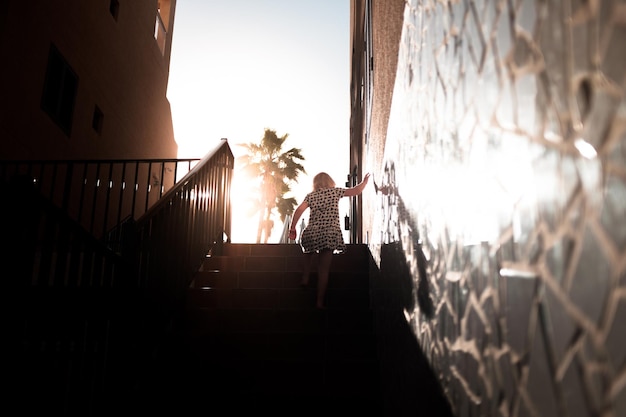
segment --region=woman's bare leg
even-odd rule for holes
[[[302,279],[300,283],[301,286],[307,286],[309,282],[309,278],[312,266],[314,253],[312,252],[310,253],[304,253]]]
[[[318,267],[318,277],[317,300],[317,304],[316,304],[318,308],[324,308],[325,304],[325,299],[328,283],[329,276],[329,272],[333,254],[332,250],[323,250],[319,252]]]

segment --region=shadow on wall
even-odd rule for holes
[[[382,193],[395,208],[395,220],[386,222],[388,228],[408,227],[412,232],[404,247],[400,230],[387,230],[388,234],[397,238],[394,242],[380,244],[380,266],[376,268],[374,260],[371,260],[375,274],[373,278],[372,304],[374,311],[375,327],[378,337],[378,348],[384,392],[384,416],[406,416],[425,415],[443,417],[453,417],[452,410],[439,382],[413,332],[405,314],[414,312],[416,302],[425,319],[430,320],[434,315],[434,307],[431,299],[427,273],[427,260],[420,245],[417,230],[391,180],[388,184],[380,187],[374,182],[377,193]],[[416,265],[418,277],[414,278],[411,265]],[[413,254],[414,259],[407,259],[407,252]]]
[[[427,415],[442,417],[450,417],[454,415],[439,382],[424,354],[405,316],[405,311],[414,311],[415,294],[412,277],[400,243],[384,244],[381,249],[381,264],[376,282],[383,287],[375,289],[372,299],[374,312],[375,328],[378,338],[378,350],[381,367],[381,377],[383,382],[384,416],[404,416]],[[427,281],[420,276],[417,292],[420,306],[424,303],[432,315],[432,305],[428,302]],[[426,296],[419,296],[420,292]]]
[[[417,225],[410,215],[397,189],[395,182],[395,166],[392,161],[385,166],[383,183],[380,185],[373,181],[376,193],[383,195],[383,205],[382,209],[385,213],[385,235],[391,238],[386,239],[389,243],[381,244],[380,261],[380,271],[385,273],[383,281],[391,288],[397,287],[399,296],[397,308],[403,309],[409,312],[415,311],[415,300],[417,300],[420,312],[428,319],[432,319],[434,314],[434,306],[431,298],[427,272],[427,260],[423,251]],[[410,265],[417,271],[417,292],[414,291],[415,282]],[[407,253],[411,253],[412,259],[407,259]],[[386,304],[385,308],[393,307]]]

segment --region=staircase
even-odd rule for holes
[[[382,401],[379,383],[379,367],[369,299],[369,253],[365,245],[349,245],[346,254],[334,256],[331,267],[326,310],[315,309],[316,277],[314,269],[308,288],[300,288],[302,254],[299,246],[294,244],[225,244],[221,255],[207,257],[188,290],[185,310],[169,350],[168,363],[157,372],[149,390],[150,401],[156,410],[163,411],[168,408],[180,415],[202,414],[235,416],[253,412],[295,416],[318,415],[353,415],[382,416]]]

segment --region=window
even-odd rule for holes
[[[92,121],[92,127],[99,135],[102,131],[103,119],[104,116],[100,108],[96,105],[94,109],[94,111]]]
[[[78,79],[75,73],[55,46],[53,44],[50,50],[42,100],[42,108],[69,137],[71,127],[78,83]]]
[[[168,27],[170,18],[171,11],[171,0],[158,0],[157,5],[155,28],[154,33],[154,37],[161,52],[163,54],[165,51],[167,36]]]
[[[117,0],[110,0],[110,4],[109,9],[110,13],[116,21],[117,21],[119,9],[119,1]]]
[[[164,51],[167,32],[159,10],[156,14],[156,20],[154,33],[154,37],[162,54]]]

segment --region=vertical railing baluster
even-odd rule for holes
[[[134,180],[133,195],[132,202],[131,217],[135,219],[135,212],[136,201],[138,189],[138,178],[139,166],[139,162],[135,162],[135,173]]]
[[[104,209],[103,220],[102,235],[103,239],[106,239],[108,228],[108,220],[109,210],[110,196],[113,179],[112,176],[113,172],[113,164],[109,162],[109,169],[108,180],[106,186],[107,187],[106,192],[105,205]]]
[[[149,205],[149,201],[151,189],[151,183],[152,167],[152,163],[148,163],[148,170],[147,181],[146,196],[145,201],[144,212],[148,211]]]
[[[162,196],[164,191],[164,186],[165,168],[165,162],[161,162],[161,176],[160,183],[159,200]]]
[[[51,164],[52,166],[52,176],[50,184],[49,196],[48,197],[50,201],[55,201],[55,196],[54,194],[57,175],[57,170],[58,164]]]
[[[41,192],[41,182],[42,184],[41,177],[41,168],[40,170],[39,177],[35,177],[34,173],[34,164],[32,163],[28,163],[27,166],[27,174],[30,180],[36,181],[36,189]],[[41,164],[38,164],[39,167],[41,167]],[[19,172],[19,169],[15,170]]]
[[[62,209],[66,212],[68,212],[69,202],[72,178],[73,178],[73,169],[74,165],[71,161],[67,163],[66,176],[64,184],[63,196],[62,201]]]
[[[122,219],[121,214],[123,209],[123,205],[124,191],[126,187],[126,177],[125,179],[127,162],[123,162],[122,166],[122,170],[120,184],[120,191],[117,216],[117,222],[118,228],[121,224]]]
[[[99,191],[100,173],[101,164],[98,161],[96,164],[96,172],[94,184],[94,194],[92,202],[91,220],[89,230],[91,234],[93,234],[95,225],[96,212],[98,192]]]
[[[84,163],[83,164],[83,169],[81,189],[79,201],[78,214],[78,223],[81,225],[83,212],[85,196],[85,189],[87,185],[87,179],[88,163],[86,162]]]

